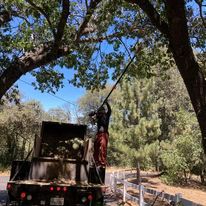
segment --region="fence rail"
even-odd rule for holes
[[[150,204],[145,202],[144,201],[144,194],[146,193],[156,196],[154,197],[160,196],[161,200],[165,200],[173,205],[190,206],[204,206],[199,204],[198,204],[186,199],[184,199],[180,193],[173,195],[164,192],[160,192],[149,188],[146,188],[142,185],[138,185],[127,181],[128,178],[135,178],[136,174],[130,171],[125,171],[127,172],[113,172],[110,176],[110,186],[113,192],[122,194],[123,198],[124,203],[127,199],[128,200],[135,202],[139,204],[139,206],[150,206]],[[135,189],[139,190],[139,197],[133,196],[131,194],[127,193],[128,187],[131,187]],[[122,189],[117,187],[120,183],[123,187]]]

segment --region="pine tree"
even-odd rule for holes
[[[161,133],[160,127],[161,123],[161,120],[158,116],[157,110],[158,108],[153,95],[151,95],[152,88],[154,84],[154,80],[129,78],[123,81],[121,85],[113,107],[112,118],[110,130],[110,139],[109,144],[108,157],[109,163],[114,164],[118,164],[132,166],[136,166],[137,157],[139,156],[138,150],[146,144],[150,144],[158,139]]]

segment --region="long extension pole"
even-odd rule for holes
[[[136,55],[134,55],[129,62],[125,68],[120,76],[116,82],[107,96],[104,100],[100,107],[98,108],[101,108],[108,99],[117,85],[119,83],[123,76],[126,72],[131,64],[135,58]]]

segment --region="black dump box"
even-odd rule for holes
[[[88,140],[85,142],[86,129],[86,125],[81,125],[53,122],[43,122],[42,125],[40,137],[37,137],[34,144],[33,156],[31,161],[14,161],[12,165],[11,176],[7,187],[10,200],[8,204],[13,205],[26,205],[30,206],[45,205],[56,205],[79,206],[99,206],[103,205],[103,196],[102,192],[105,188],[104,185],[97,184],[93,184],[90,169],[90,164],[88,156]]]

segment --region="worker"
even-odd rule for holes
[[[107,148],[108,141],[109,137],[108,126],[109,128],[109,121],[111,113],[111,108],[108,102],[107,101],[104,105],[99,108],[97,112],[94,112],[90,113],[90,117],[93,119],[94,119],[94,115],[96,116],[97,128],[97,132],[96,137],[94,143],[94,158],[95,164],[102,175],[101,174],[103,182],[104,180],[104,176],[106,164]],[[105,105],[107,108],[104,107]]]

